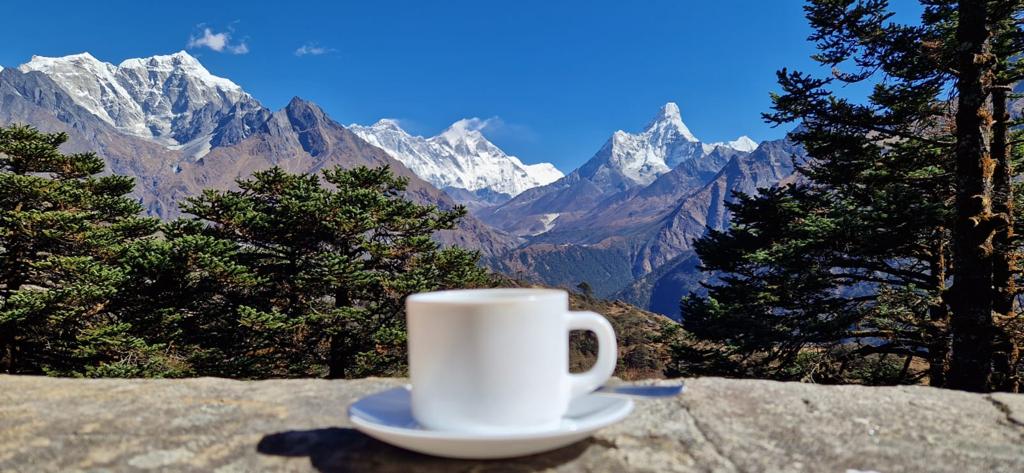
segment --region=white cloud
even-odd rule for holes
[[[460,120],[460,121],[465,129],[473,131],[481,131],[481,132],[497,123],[501,123],[501,119],[495,116],[487,119],[483,119],[476,117],[468,118]]]
[[[315,42],[309,42],[301,46],[294,51],[294,54],[299,57],[309,55],[321,55],[336,51],[335,49],[322,46]]]
[[[218,32],[214,32],[210,27],[203,27],[201,36],[194,34],[190,36],[188,43],[188,48],[208,48],[216,52],[227,52],[233,54],[245,54],[249,52],[249,48],[244,40],[239,42],[232,43],[232,34],[230,31]]]
[[[489,137],[494,138],[507,138],[530,142],[536,141],[538,137],[537,133],[527,125],[511,123],[507,122],[498,116],[494,116],[484,119],[474,117],[461,120],[465,129],[479,131]]]

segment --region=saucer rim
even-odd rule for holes
[[[554,439],[569,435],[595,431],[619,422],[627,417],[636,408],[633,399],[598,393],[589,393],[584,396],[595,396],[618,401],[619,405],[613,409],[609,409],[598,411],[607,414],[602,416],[600,421],[588,424],[584,421],[574,421],[576,425],[571,428],[554,428],[539,430],[516,430],[488,432],[475,432],[399,427],[373,422],[353,413],[353,406],[364,399],[397,389],[412,390],[409,384],[377,391],[361,397],[349,404],[346,410],[347,418],[354,426],[411,438],[418,438],[436,440],[467,441],[502,441]]]

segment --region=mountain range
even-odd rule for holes
[[[639,133],[616,131],[588,162],[559,181],[527,191],[505,203],[478,211],[477,216],[488,224],[522,238],[523,242],[498,263],[501,271],[553,285],[572,287],[585,280],[598,296],[618,298],[669,315],[678,315],[678,299],[690,291],[701,291],[700,274],[691,243],[711,229],[726,230],[730,218],[726,203],[735,199],[735,193],[753,193],[761,188],[773,186],[793,173],[797,164],[807,158],[802,149],[789,141],[779,140],[756,144],[744,136],[730,143],[701,143],[682,122],[677,104],[667,103]]]
[[[380,148],[370,144],[345,127],[329,118],[315,103],[295,97],[281,110],[269,110],[228,80],[211,75],[193,56],[181,51],[171,55],[127,60],[116,66],[98,60],[86,53],[58,58],[35,57],[21,67],[0,69],[0,124],[27,123],[45,131],[62,131],[70,134],[66,152],[95,151],[106,160],[110,172],[136,177],[135,193],[149,214],[170,219],[180,214],[177,203],[206,189],[234,189],[235,180],[275,165],[292,172],[313,172],[332,166],[390,166],[396,174],[409,178],[408,198],[450,209],[456,202]],[[486,259],[498,257],[516,243],[515,238],[494,230],[470,216],[462,220],[458,229],[439,233],[438,239],[446,244],[456,244],[480,250]]]
[[[85,53],[57,58],[37,57],[16,68],[0,68],[0,124],[27,123],[46,131],[66,131],[70,137],[66,151],[97,151],[107,162],[109,171],[137,177],[136,195],[150,214],[171,219],[179,214],[178,203],[206,188],[233,189],[235,180],[276,164],[291,172],[313,172],[330,166],[387,165],[410,181],[407,197],[446,208],[464,203],[471,211],[456,230],[440,233],[437,240],[480,250],[486,264],[499,272],[551,285],[573,287],[585,280],[598,296],[620,298],[668,315],[677,315],[679,297],[689,290],[698,290],[701,277],[691,243],[709,229],[727,229],[729,217],[726,205],[737,193],[751,193],[784,180],[805,157],[800,148],[785,140],[757,143],[745,136],[729,142],[703,143],[686,127],[677,104],[667,102],[639,132],[615,131],[588,161],[565,176],[549,163],[529,164],[506,153],[484,136],[479,118],[459,120],[438,135],[426,138],[407,133],[396,120],[383,119],[369,126],[338,124],[314,103],[296,97],[281,110],[270,110],[232,81],[215,76],[187,52],[126,60],[115,66]]]
[[[475,209],[504,202],[528,189],[550,183],[565,176],[550,163],[524,164],[517,157],[508,155],[480,133],[480,119],[463,119],[456,122],[438,135],[428,138],[411,135],[401,128],[396,120],[383,119],[370,126],[350,125],[349,129],[370,143],[383,149],[414,171],[417,175],[452,195],[455,199]]]

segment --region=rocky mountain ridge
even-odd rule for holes
[[[370,126],[341,126],[314,103],[296,98],[277,112],[266,108],[231,81],[214,76],[186,52],[169,55],[127,60],[116,66],[83,54],[59,58],[36,57],[18,68],[0,69],[0,123],[28,123],[47,131],[67,131],[71,137],[67,151],[96,151],[106,159],[110,171],[137,177],[136,194],[150,213],[167,219],[178,215],[178,203],[206,188],[233,189],[235,180],[274,165],[293,172],[313,172],[330,166],[387,165],[410,180],[409,197],[446,208],[467,203],[475,215],[464,219],[459,229],[437,235],[442,242],[481,250],[486,263],[500,272],[550,285],[572,287],[586,281],[598,296],[614,296],[673,316],[680,295],[699,281],[691,243],[709,228],[725,229],[730,219],[725,205],[735,192],[752,193],[788,178],[803,151],[784,140],[758,144],[745,137],[722,143],[701,143],[683,122],[678,105],[670,102],[639,132],[616,131],[587,163],[565,176],[548,164],[528,165],[494,145],[480,131],[480,121],[462,120],[430,139],[406,133],[395,120],[382,120]]]
[[[690,140],[694,137],[676,117],[674,104],[668,104],[639,136],[645,136],[652,147],[633,154],[613,149],[624,140],[618,131],[592,160],[560,181],[528,191],[506,203],[476,213],[486,222],[523,237],[526,241],[502,261],[501,271],[569,288],[585,281],[599,296],[621,298],[635,304],[671,316],[678,316],[678,298],[691,290],[699,290],[700,272],[692,254],[692,243],[709,229],[726,230],[730,218],[726,205],[737,193],[752,194],[762,188],[774,186],[790,176],[805,157],[801,148],[785,140],[769,141],[753,147],[742,138],[734,142],[735,146],[710,145]],[[647,185],[615,177],[628,175],[620,170],[628,163],[656,163],[649,169],[674,164],[668,171],[658,172]],[[617,192],[614,183],[626,183]],[[674,139],[658,139],[669,135]]]
[[[330,118],[316,104],[296,98],[280,111],[270,111],[246,94],[233,103],[211,100],[198,108],[188,108],[201,102],[193,89],[198,78],[193,77],[173,79],[184,85],[177,97],[182,108],[171,108],[171,115],[156,113],[132,117],[119,122],[120,111],[137,111],[129,106],[104,108],[101,113],[92,106],[103,101],[87,103],[53,78],[67,82],[67,76],[59,72],[64,64],[44,70],[38,57],[34,67],[3,69],[0,74],[0,124],[25,123],[46,131],[64,131],[71,137],[65,151],[95,151],[106,160],[109,172],[133,176],[137,181],[135,193],[150,214],[171,219],[179,214],[178,203],[206,188],[230,189],[235,187],[235,179],[248,176],[254,171],[276,165],[292,172],[314,172],[330,166],[388,165],[399,175],[409,178],[408,196],[416,201],[451,208],[456,204],[449,196],[429,184],[383,150],[368,143]],[[493,230],[470,216],[460,222],[460,228],[439,234],[438,239],[447,244],[458,244],[481,251],[485,258],[494,258],[516,243],[513,238]],[[160,124],[187,125],[183,130],[195,130],[192,134],[164,133],[164,129],[153,124],[148,135],[136,127],[140,120]],[[199,157],[176,141],[194,135],[208,141],[208,147]],[[112,70],[98,61],[79,55],[63,62],[83,61],[104,73]],[[116,87],[104,77],[95,92],[101,98]],[[215,84],[209,90],[224,91],[226,86]],[[83,87],[91,87],[95,83],[82,79]],[[166,97],[149,102],[161,105]],[[139,62],[130,60],[117,67]],[[76,74],[83,70],[75,65]]]
[[[477,215],[488,224],[520,236],[534,236],[545,233],[584,217],[590,212],[604,208],[609,203],[653,184],[662,176],[670,173],[682,165],[691,168],[694,173],[715,173],[725,163],[720,157],[722,153],[743,152],[757,146],[749,138],[743,137],[728,144],[719,143],[709,144],[700,142],[683,122],[678,105],[670,101],[663,106],[641,132],[633,133],[617,130],[588,161],[565,177],[545,186],[533,188],[503,204],[481,210]]]
[[[30,61],[17,67],[20,72],[40,72],[52,79],[75,103],[123,133],[152,140],[174,150],[181,150],[188,158],[197,159],[209,152],[214,135],[222,119],[242,109],[253,110],[260,108],[259,103],[232,81],[212,75],[196,58],[183,51],[174,54],[128,59],[116,65],[98,60],[87,52],[63,57],[33,56]]]

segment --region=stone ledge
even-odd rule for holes
[[[988,396],[920,387],[870,388],[707,378],[686,380],[689,390],[677,399],[638,402],[636,411],[628,420],[602,431],[590,439],[555,452],[507,461],[477,462],[433,458],[390,447],[350,429],[344,414],[345,407],[359,397],[403,382],[396,379],[239,381],[210,378],[179,380],[84,380],[0,375],[0,471],[291,471],[470,472],[500,471],[807,472],[1024,472],[1024,395],[997,394]]]

